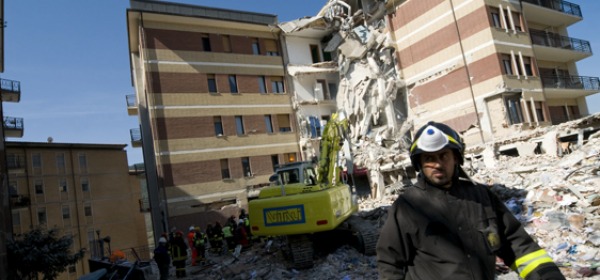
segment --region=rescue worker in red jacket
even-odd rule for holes
[[[377,247],[377,256],[379,279],[495,279],[497,255],[509,266],[518,273],[520,277],[527,280],[548,279],[565,279],[549,255],[530,237],[521,224],[494,193],[487,186],[470,181],[460,166],[463,162],[464,144],[461,138],[452,128],[440,123],[430,122],[418,130],[410,149],[410,158],[413,166],[419,173],[416,185],[407,187],[390,208],[387,220],[382,228]]]
[[[195,246],[195,242],[194,242],[196,235],[195,227],[190,225],[187,237],[188,245],[190,249],[192,254],[191,258],[191,265],[194,266],[196,265],[197,252]]]

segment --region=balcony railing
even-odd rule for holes
[[[30,205],[31,203],[30,197],[29,196],[19,195],[14,195],[10,197],[10,200],[11,208],[17,208],[26,207]]]
[[[20,82],[18,81],[9,80],[5,79],[0,79],[0,89],[2,96],[2,101],[19,102],[21,93],[20,84]]]
[[[128,107],[137,107],[137,101],[135,93],[130,95],[126,95],[126,102]]]
[[[542,84],[543,82],[544,87],[549,88],[575,89],[587,90],[596,91],[600,90],[600,79],[597,77],[575,76],[541,76]]]
[[[12,92],[17,93],[21,92],[20,87],[20,82],[18,81],[9,80],[5,79],[0,79],[0,87],[4,93],[4,91]]]
[[[566,1],[556,0],[522,0],[525,2],[544,7],[561,12],[575,16],[582,17],[581,9],[579,5]]]
[[[545,46],[572,50],[591,54],[592,52],[591,46],[589,41],[578,39],[560,35],[555,33],[546,32],[538,30],[530,30],[530,34],[531,38],[533,44]]]
[[[138,128],[132,128],[134,129],[130,129],[130,133],[131,141],[133,147],[140,147],[142,143],[141,130]]]
[[[11,129],[22,130],[23,128],[23,118],[9,117],[5,117],[4,120],[4,125],[5,129]]]

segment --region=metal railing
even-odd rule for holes
[[[18,81],[9,80],[5,79],[0,79],[0,89],[3,91],[8,91],[17,93],[21,91],[20,88],[20,82]]]
[[[4,128],[6,129],[23,130],[23,118],[9,117],[4,117]]]
[[[135,93],[130,95],[126,95],[126,102],[128,107],[137,107],[137,101]]]
[[[598,77],[576,76],[542,76],[540,77],[544,87],[549,88],[577,89],[586,90],[600,90],[600,80]]]
[[[134,142],[141,142],[142,140],[141,134],[141,130],[138,128],[132,128],[131,130],[130,128],[130,133],[131,141]]]
[[[567,1],[555,0],[523,0],[521,1],[544,7],[561,12],[575,16],[582,17],[582,13],[579,5]]]
[[[588,53],[592,53],[591,45],[589,41],[573,38],[554,33],[537,30],[530,30],[530,36],[533,44],[545,46],[558,48],[569,49],[576,51]]]

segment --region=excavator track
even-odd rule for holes
[[[350,229],[353,233],[356,239],[355,246],[358,251],[366,255],[372,256],[376,254],[376,246],[379,236],[379,230],[371,225],[366,221],[357,216],[351,216],[347,221]]]
[[[288,246],[289,244],[291,258],[294,268],[298,269],[302,269],[309,268],[313,266],[314,250],[312,241],[308,237],[307,235],[296,235],[292,236],[288,236]]]

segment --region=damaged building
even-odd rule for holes
[[[277,16],[157,1],[133,0],[128,11],[128,24],[132,78],[136,93],[133,115],[140,119],[139,144],[143,148],[150,197],[156,232],[168,225],[186,228],[190,222],[202,225],[246,207],[247,203],[268,180],[277,164],[313,159],[318,156],[321,130],[334,112],[343,112],[349,121],[353,163],[346,164],[366,186],[371,198],[383,198],[387,186],[398,185],[413,175],[404,152],[412,131],[430,120],[444,122],[461,132],[474,157],[479,157],[488,145],[520,132],[532,131],[589,115],[585,98],[600,91],[598,77],[579,76],[575,62],[592,55],[590,42],[568,37],[567,27],[584,19],[578,5],[562,0],[559,7],[548,1],[452,0],[387,1],[381,0],[329,0],[316,15],[280,23]],[[511,143],[496,146],[492,153],[517,148]],[[573,142],[569,135],[556,142]],[[536,150],[542,141],[534,143]]]

